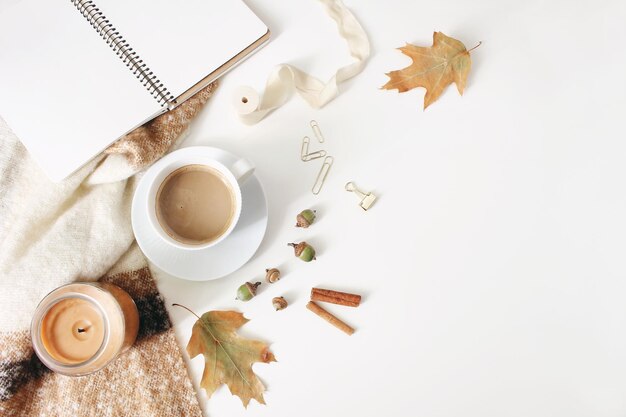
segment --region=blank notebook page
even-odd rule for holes
[[[266,33],[268,29],[253,12],[240,0],[96,0],[98,7],[115,26],[128,42],[174,97],[178,96],[232,58]]]
[[[159,111],[161,107],[83,17],[69,0],[24,0],[7,4],[0,1],[0,110],[0,114],[28,149],[32,155],[54,180],[60,180],[93,157],[113,141],[153,114]]]

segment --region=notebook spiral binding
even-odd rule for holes
[[[105,41],[155,99],[163,106],[173,103],[176,99],[172,95],[158,78],[147,66],[129,44],[104,15],[92,0],[69,0],[73,4],[95,30]]]

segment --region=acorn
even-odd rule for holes
[[[306,262],[309,262],[316,259],[315,255],[315,251],[313,247],[304,241],[299,243],[289,243],[288,246],[294,247],[295,256]]]
[[[297,220],[296,227],[308,228],[314,221],[316,217],[316,210],[307,209],[300,212],[297,216]]]
[[[288,302],[284,299],[285,298],[281,296],[279,297],[274,297],[272,300],[272,304],[276,310],[277,311],[281,310],[287,307],[288,306]]]
[[[238,287],[236,299],[243,301],[248,301],[253,298],[256,294],[258,285],[261,285],[261,282],[257,282],[254,284],[247,282]]]
[[[272,268],[270,269],[266,269],[266,281],[269,283],[273,283],[277,282],[280,278],[281,275],[279,270],[276,268]]]

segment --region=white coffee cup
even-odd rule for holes
[[[174,247],[187,250],[201,250],[215,245],[223,240],[233,231],[240,217],[242,205],[241,185],[254,173],[254,167],[249,161],[243,158],[231,163],[225,159],[203,156],[200,150],[195,156],[192,148],[183,148],[166,156],[168,162],[158,171],[149,187],[147,202],[147,211],[149,222],[157,235],[168,244]],[[234,212],[228,228],[218,237],[210,242],[195,244],[185,243],[177,240],[170,236],[160,223],[157,217],[157,195],[162,184],[171,173],[181,168],[190,165],[201,165],[206,166],[218,172],[227,183],[234,195]]]

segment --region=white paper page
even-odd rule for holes
[[[0,114],[52,179],[60,180],[81,166],[122,135],[162,108],[91,26],[69,0],[0,0]]]
[[[267,33],[267,28],[257,16],[240,0],[132,0],[96,0],[97,5],[110,20],[175,98]]]

